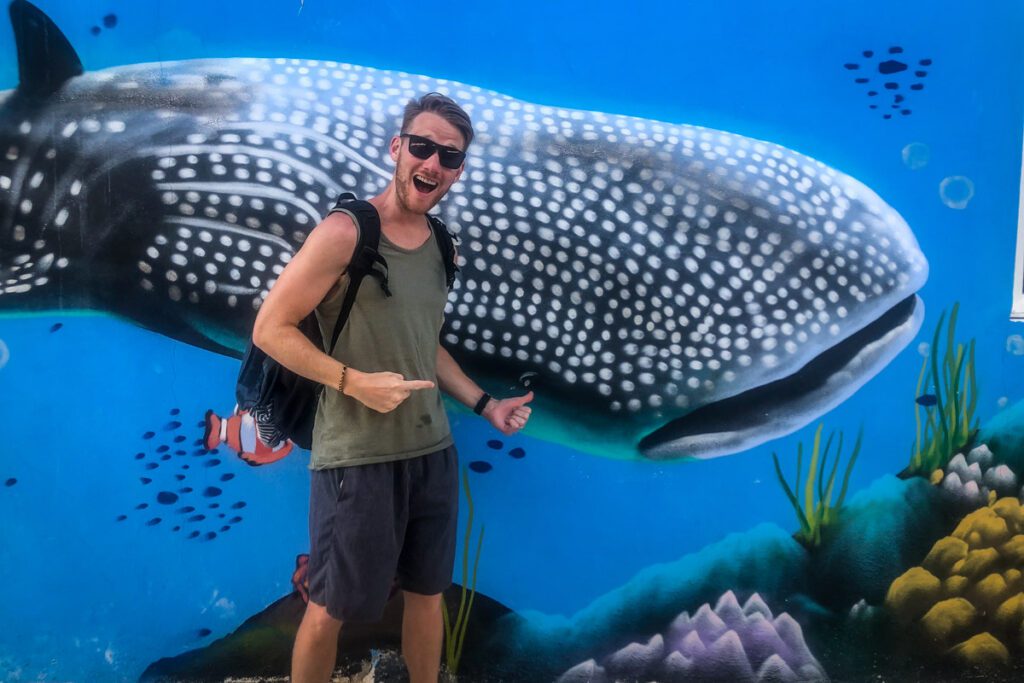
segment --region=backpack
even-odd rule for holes
[[[259,439],[272,448],[286,439],[305,449],[311,448],[316,409],[323,386],[289,370],[254,345],[250,339],[242,361],[236,384],[237,411],[247,411],[254,421]],[[386,260],[379,254],[380,220],[377,211],[369,202],[358,200],[350,193],[343,193],[328,214],[344,210],[357,224],[359,234],[350,264],[346,269],[350,282],[334,327],[329,346],[325,345],[315,313],[311,313],[299,323],[298,327],[316,346],[332,356],[340,334],[347,320],[362,280],[368,275],[378,280],[385,296],[390,297]],[[450,289],[454,284],[456,272],[454,239],[443,222],[434,216],[427,216],[441,253],[446,272],[446,286]]]

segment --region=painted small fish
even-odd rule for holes
[[[238,454],[241,459],[250,465],[257,466],[273,463],[287,456],[292,452],[294,445],[290,440],[285,440],[275,446],[270,446],[261,440],[257,431],[255,421],[247,411],[238,411],[226,418],[219,417],[210,409],[205,416],[204,446],[211,451],[223,443]]]
[[[923,394],[915,399],[915,402],[920,405],[926,407],[931,407],[936,405],[938,401],[936,394]]]

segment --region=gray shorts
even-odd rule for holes
[[[325,607],[328,615],[343,621],[378,621],[382,615],[395,579],[403,590],[429,596],[443,592],[451,583],[455,552],[459,494],[459,469],[454,445],[437,452],[405,460],[311,471],[310,515],[310,555],[308,571],[310,601]]]

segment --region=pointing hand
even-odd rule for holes
[[[434,388],[436,383],[426,380],[406,380],[401,374],[390,372],[367,373],[348,368],[344,389],[344,393],[354,398],[373,410],[383,413],[392,412],[411,395],[413,391],[417,391]]]

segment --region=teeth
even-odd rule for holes
[[[430,180],[418,174],[413,177],[417,180],[432,187],[437,187],[437,181]]]

